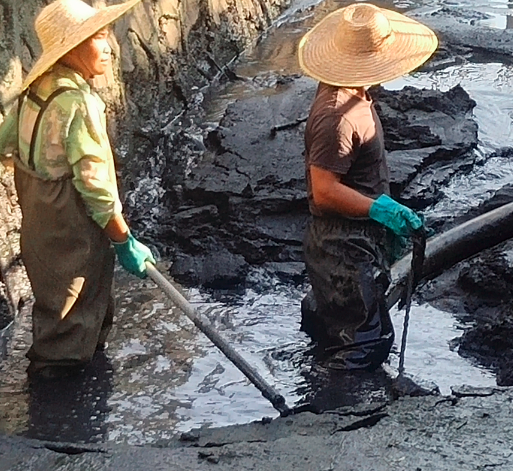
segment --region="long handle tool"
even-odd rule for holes
[[[169,281],[157,270],[153,264],[146,262],[147,274],[187,316],[224,354],[261,392],[264,397],[269,400],[275,409],[279,411],[282,417],[287,416],[292,412],[285,402],[285,398],[276,391],[272,386],[268,384],[256,370],[248,364],[246,360],[227,343],[212,326],[208,320],[201,317],[191,305]]]
[[[426,232],[424,228],[422,228],[414,232],[412,237],[413,243],[413,250],[411,264],[411,268],[408,277],[405,293],[399,305],[399,309],[405,308],[405,314],[402,335],[398,371],[400,377],[404,373],[404,363],[410,312],[413,293],[418,283],[421,279],[423,275],[423,266],[425,257],[426,241]]]

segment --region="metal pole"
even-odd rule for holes
[[[402,375],[404,371],[404,365],[405,355],[407,340],[407,336],[409,324],[409,320],[411,305],[411,300],[413,292],[413,276],[414,275],[410,274],[408,283],[407,288],[407,300],[405,306],[405,315],[403,324],[403,328],[401,342],[398,371],[399,375]]]
[[[413,293],[417,285],[423,274],[423,266],[425,257],[426,243],[426,239],[427,235],[425,229],[421,228],[412,234],[413,247],[411,265],[411,269],[408,275],[408,279],[405,293],[399,307],[405,307],[405,313],[400,351],[398,372],[400,377],[404,371],[404,364],[408,330],[410,313]]]
[[[264,397],[270,401],[274,408],[278,410],[281,416],[288,416],[291,412],[285,401],[285,398],[276,391],[272,386],[268,384],[256,370],[248,364],[246,360],[227,343],[212,326],[208,320],[201,317],[193,307],[169,281],[157,270],[153,264],[146,262],[147,274],[187,316],[224,354],[261,392]]]

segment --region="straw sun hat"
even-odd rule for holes
[[[342,87],[355,87],[368,86],[389,81],[401,76],[417,68],[431,56],[439,43],[433,31],[426,26],[401,14],[366,3],[355,3],[331,13],[322,20],[303,37],[299,45],[299,64],[306,74],[321,82]]]
[[[81,0],[55,0],[43,9],[35,20],[35,29],[42,46],[43,52],[25,79],[22,89],[24,90],[36,79],[53,66],[56,62],[81,43],[120,17],[141,0],[130,0],[124,3],[111,6],[100,9],[96,9]]]

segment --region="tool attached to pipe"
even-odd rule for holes
[[[192,306],[170,282],[157,270],[153,264],[146,262],[147,274],[187,316],[214,344],[260,391],[265,398],[269,400],[275,409],[279,411],[282,417],[288,416],[292,411],[287,405],[284,397],[277,392],[271,385],[267,383],[259,373],[247,363],[248,362],[225,341],[213,327],[207,319],[202,318]]]

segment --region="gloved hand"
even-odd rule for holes
[[[146,278],[146,269],[145,262],[148,261],[154,264],[156,263],[154,258],[149,248],[135,239],[130,232],[126,241],[121,243],[113,242],[114,247],[119,261],[122,267],[130,273],[142,278]]]
[[[382,224],[390,229],[396,234],[400,236],[410,236],[414,230],[420,229],[423,225],[423,221],[414,211],[399,203],[390,197],[383,194],[375,200],[370,209],[369,214],[370,218]]]

